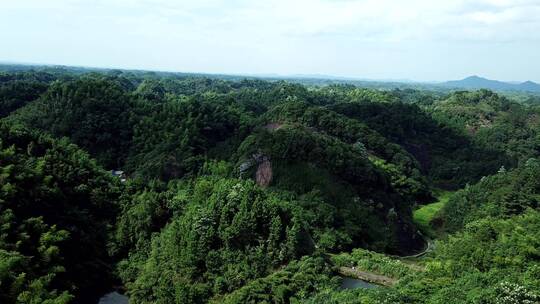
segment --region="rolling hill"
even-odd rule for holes
[[[522,83],[513,83],[487,79],[482,77],[476,76],[471,76],[461,80],[448,81],[441,84],[442,86],[452,88],[477,89],[489,89],[499,91],[519,91],[540,92],[540,84],[531,81],[527,81]]]

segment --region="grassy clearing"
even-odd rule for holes
[[[453,192],[440,190],[437,194],[437,201],[433,203],[422,206],[413,212],[413,219],[418,228],[426,235],[432,238],[436,236],[436,232],[430,223],[433,219],[448,201]]]
[[[349,253],[343,253],[331,256],[331,260],[336,266],[340,267],[341,271],[348,269],[351,273],[365,272],[396,279],[401,278],[417,270],[402,262],[398,259],[390,257],[386,255],[359,248],[353,250]]]

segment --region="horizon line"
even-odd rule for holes
[[[319,73],[309,74],[311,73],[302,73],[286,74],[271,72],[252,73],[246,72],[201,72],[189,71],[171,70],[155,68],[155,69],[127,67],[112,67],[96,66],[73,64],[49,63],[37,62],[27,62],[4,60],[0,60],[0,65],[16,65],[42,67],[59,67],[91,69],[100,70],[116,70],[127,71],[152,72],[178,74],[184,74],[216,76],[226,76],[247,77],[263,79],[310,79],[346,81],[372,82],[389,83],[412,84],[421,84],[434,85],[443,84],[447,82],[458,81],[473,77],[477,77],[491,81],[497,81],[509,84],[520,84],[528,82],[539,84],[535,81],[529,80],[503,80],[487,78],[478,74],[472,74],[459,79],[433,80],[419,80],[404,78],[393,79],[391,78],[368,78],[356,76],[347,76]]]

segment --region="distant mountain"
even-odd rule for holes
[[[505,82],[483,78],[478,76],[471,76],[462,80],[450,81],[445,82],[440,85],[447,87],[453,88],[476,89],[487,89],[499,91],[519,91],[540,92],[540,84],[531,81],[527,81],[522,83]]]
[[[537,92],[540,91],[540,84],[531,81],[527,81],[517,85],[523,90],[529,91],[533,91]]]

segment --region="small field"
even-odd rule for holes
[[[427,236],[431,238],[435,237],[437,233],[434,229],[430,224],[432,220],[448,201],[450,197],[453,192],[447,191],[439,191],[437,195],[437,201],[433,203],[422,206],[413,212],[413,219],[415,223],[422,232]]]

